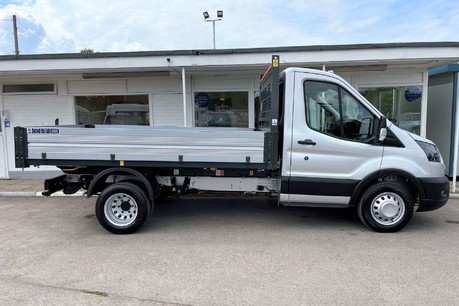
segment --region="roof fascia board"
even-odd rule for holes
[[[0,73],[37,72],[57,71],[68,72],[82,72],[90,70],[116,70],[129,69],[150,70],[177,67],[193,68],[206,67],[227,67],[236,66],[255,67],[264,66],[270,62],[271,55],[276,49],[259,49],[266,52],[248,53],[232,53],[192,54],[185,55],[177,52],[177,56],[170,53],[156,53],[140,52],[145,56],[130,56],[131,53],[127,53],[123,56],[113,57],[61,57],[57,55],[53,57],[27,57],[16,59],[0,57],[1,66]],[[282,48],[286,50],[280,53],[283,64],[289,66],[300,64],[305,65],[316,65],[325,64],[329,65],[342,63],[358,65],[391,62],[407,63],[406,62],[446,61],[452,62],[459,61],[459,44],[452,46],[437,46],[431,45],[414,47],[410,45],[404,45],[392,48],[355,48],[347,49],[327,48],[311,50],[298,48]],[[166,61],[169,57],[170,62]]]

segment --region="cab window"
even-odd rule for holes
[[[340,138],[365,142],[370,142],[373,138],[373,134],[374,117],[363,105],[344,89],[334,84],[324,82],[310,81],[304,82],[306,121],[308,126],[312,129],[328,135]]]

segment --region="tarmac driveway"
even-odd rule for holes
[[[453,200],[438,211],[416,214],[410,224],[401,232],[393,234],[379,234],[365,228],[351,210],[291,208],[277,207],[275,201],[257,198],[214,198],[200,197],[169,201],[156,207],[154,216],[134,235],[119,236],[108,233],[98,223],[94,214],[94,200],[78,197],[32,197],[28,198],[0,197],[0,305],[63,305],[88,304],[111,305],[284,305],[337,304],[360,305],[378,304],[403,305],[450,305],[459,304],[459,201]]]

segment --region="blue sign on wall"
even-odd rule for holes
[[[208,94],[204,92],[200,92],[195,94],[195,104],[199,106],[197,107],[203,108],[208,106],[210,102],[210,98]]]
[[[422,91],[420,87],[416,86],[411,86],[406,89],[404,94],[406,101],[411,102],[412,102],[418,99],[422,96]]]

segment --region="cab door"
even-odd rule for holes
[[[340,79],[320,74],[314,75],[310,73],[296,72],[295,77],[295,86],[293,120],[291,135],[291,142],[287,153],[290,165],[283,172],[282,193],[288,193],[281,196],[281,201],[287,199],[289,204],[316,204],[330,206],[348,206],[351,195],[358,184],[367,174],[379,171],[383,153],[383,146],[375,144],[376,130],[375,126],[380,116],[349,85]]]

